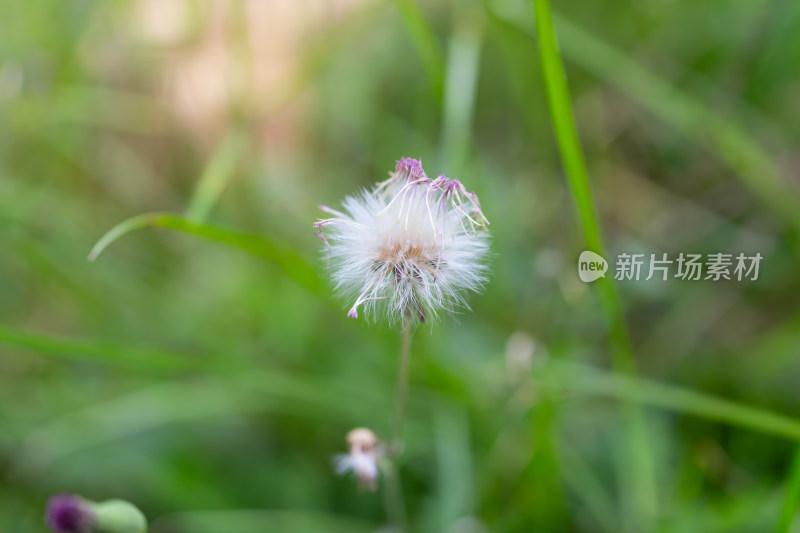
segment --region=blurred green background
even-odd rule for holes
[[[800,461],[791,465],[800,439],[800,298],[799,247],[800,3],[790,1],[554,1],[554,21],[572,92],[574,110],[609,251],[648,253],[761,253],[764,257],[757,282],[630,281],[618,285],[640,379],[613,372],[607,328],[596,286],[579,282],[575,261],[585,245],[552,131],[529,1],[383,1],[2,0],[0,39],[0,532],[45,532],[42,515],[49,494],[74,491],[93,499],[125,498],[139,505],[152,521],[152,532],[391,532],[387,512],[405,506],[411,532],[790,532],[800,500]],[[478,193],[492,227],[492,277],[485,293],[469,298],[472,310],[415,332],[404,453],[398,462],[403,501],[390,491],[358,493],[353,480],[335,477],[330,457],[345,450],[344,434],[357,425],[388,435],[400,332],[345,318],[345,304],[331,296],[312,225],[320,203],[336,205],[344,196],[384,178],[400,156],[421,157],[428,174],[456,176]],[[167,212],[190,219],[145,219],[174,227],[131,231],[90,264],[86,257],[98,238],[120,221],[145,212]],[[626,405],[644,417],[633,429]]]

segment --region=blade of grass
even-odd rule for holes
[[[370,391],[341,388],[322,377],[310,375],[293,376],[274,370],[267,371],[251,371],[172,381],[152,386],[61,415],[29,429],[17,444],[13,471],[26,476],[35,473],[45,473],[55,462],[68,455],[172,425],[239,414],[268,412],[291,413],[329,422],[337,419],[342,423],[351,424],[353,419],[369,419],[386,407],[384,399]]]
[[[413,43],[426,71],[431,87],[436,99],[441,103],[442,97],[444,62],[442,53],[436,41],[435,35],[425,20],[420,8],[414,0],[396,0],[407,29],[411,35]]]
[[[560,361],[552,361],[552,374],[540,376],[547,382],[570,390],[570,394],[612,397],[618,400],[631,402],[726,423],[739,427],[800,442],[800,420],[771,411],[681,387],[614,373],[579,364]]]
[[[396,526],[397,530],[401,533],[410,530],[402,484],[397,465],[392,461],[384,456],[379,463],[380,470],[383,477],[383,486],[384,506],[386,510],[387,519]]]
[[[450,531],[457,528],[455,524],[459,517],[467,516],[473,505],[474,496],[473,491],[472,452],[470,446],[469,422],[464,408],[445,401],[433,402],[434,434],[437,462],[437,501],[435,515],[430,517],[431,522],[429,530],[438,531]]]
[[[197,533],[227,533],[233,531],[237,533],[252,533],[322,531],[330,533],[366,533],[379,530],[377,525],[342,516],[306,511],[295,511],[260,509],[246,510],[239,509],[235,510],[193,511],[173,514],[156,519],[150,528],[154,531],[191,531]]]
[[[697,101],[639,65],[624,54],[562,17],[555,17],[564,38],[564,52],[575,62],[617,88],[669,125],[696,141],[709,146],[720,159],[731,168],[745,187],[768,208],[796,230],[800,230],[800,203],[797,199],[797,193],[784,186],[781,174],[767,154],[730,118],[717,116],[708,106]]]
[[[170,229],[190,234],[237,248],[273,263],[279,267],[285,275],[316,294],[323,293],[323,284],[316,271],[302,257],[290,250],[258,235],[247,234],[205,224],[199,224],[169,213],[146,213],[126,220],[115,226],[99,239],[88,256],[88,261],[94,261],[111,244],[121,237],[135,230],[151,227],[158,227]]]
[[[564,56],[619,90],[671,127],[695,141],[706,146],[724,163],[734,171],[734,176],[762,203],[778,218],[795,230],[800,232],[800,203],[797,199],[797,193],[784,185],[781,173],[768,154],[746,134],[745,129],[730,117],[722,117],[710,107],[643,67],[628,56],[557,13],[551,13],[561,33]],[[531,36],[529,28],[490,7],[492,16],[506,25]]]
[[[246,137],[241,132],[233,131],[227,135],[215,152],[202,175],[199,181],[186,212],[186,218],[192,222],[201,223],[206,220],[210,211],[235,171],[245,153],[248,146]]]
[[[795,522],[800,508],[800,447],[795,453],[790,474],[786,486],[783,506],[782,507],[778,525],[776,529],[776,533],[790,533]]]
[[[199,367],[197,357],[188,357],[184,358],[173,353],[132,347],[107,341],[78,341],[44,336],[0,326],[0,344],[24,349],[51,356],[70,358],[83,358],[117,364],[131,365],[141,367],[168,370],[183,370]]]
[[[553,26],[548,0],[533,0],[541,63],[551,118],[565,170],[577,207],[587,248],[605,257],[605,248],[601,233],[599,219],[596,213],[585,162],[575,126],[567,81]],[[647,531],[654,525],[657,514],[657,493],[654,467],[643,418],[643,414],[634,401],[623,406],[631,457],[631,467],[620,473],[621,480],[629,477],[627,491],[627,501],[631,506],[629,515],[632,520],[628,527],[635,531]],[[606,277],[599,279],[598,288],[609,328],[609,335],[615,366],[621,372],[635,374],[633,353],[621,304],[613,281]]]
[[[563,470],[562,477],[564,484],[576,494],[585,505],[587,510],[595,521],[597,529],[612,533],[619,530],[618,521],[615,516],[613,502],[606,489],[580,455],[570,450],[569,442],[565,442],[557,448],[557,456]]]
[[[473,114],[483,35],[480,19],[476,16],[461,15],[451,36],[448,48],[446,78],[441,147],[442,167],[458,176],[462,173],[468,158]]]

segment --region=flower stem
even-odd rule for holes
[[[411,336],[412,320],[405,320],[403,329],[395,394],[395,412],[391,443],[391,448],[393,453],[399,455],[401,451],[402,447],[401,439],[402,429],[408,385],[408,375],[410,358]]]
[[[402,486],[396,463],[390,459],[382,463],[382,470],[384,477],[384,499],[388,521],[398,527],[400,532],[406,532],[409,528],[408,519],[403,496]]]

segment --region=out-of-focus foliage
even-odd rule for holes
[[[633,384],[612,373],[604,318],[594,287],[579,282],[574,265],[584,243],[552,133],[536,46],[532,5],[521,0],[466,2],[125,0],[4,2],[0,28],[0,532],[44,531],[43,508],[49,493],[70,491],[95,499],[124,498],[134,502],[153,520],[152,532],[376,531],[387,524],[388,492],[357,493],[354,482],[333,475],[330,456],[345,450],[344,434],[357,425],[388,435],[400,333],[345,317],[345,305],[331,295],[312,228],[319,203],[330,204],[385,176],[400,156],[421,157],[429,173],[454,175],[478,193],[492,228],[492,280],[484,294],[469,299],[473,310],[415,332],[404,452],[398,464],[405,506],[414,532],[626,531],[634,501],[618,400],[632,397]],[[757,282],[629,282],[619,284],[636,358],[659,499],[651,531],[711,532],[790,531],[800,468],[790,466],[799,441],[800,315],[798,156],[800,141],[800,4],[792,1],[606,1],[552,3],[595,197],[610,252],[760,252],[764,257]],[[95,242],[114,224],[147,211],[175,214],[120,238],[90,264],[86,258]]]

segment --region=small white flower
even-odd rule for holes
[[[389,179],[356,196],[346,197],[343,212],[324,206],[319,208],[333,216],[316,221],[317,235],[327,244],[330,269],[335,289],[353,302],[347,317],[358,318],[358,307],[363,306],[367,315],[375,316],[383,310],[390,322],[435,319],[441,310],[452,311],[460,307],[467,307],[464,296],[465,291],[479,291],[485,283],[485,260],[488,250],[488,221],[482,212],[477,196],[469,191],[456,179],[450,179],[442,175],[434,179],[428,178],[419,161],[402,157]]]
[[[374,492],[377,488],[378,466],[377,462],[378,454],[378,439],[371,430],[364,428],[357,428],[350,431],[347,436],[349,454],[341,454],[334,457],[334,464],[337,474],[342,475],[352,472],[357,476],[359,489],[367,489]]]

